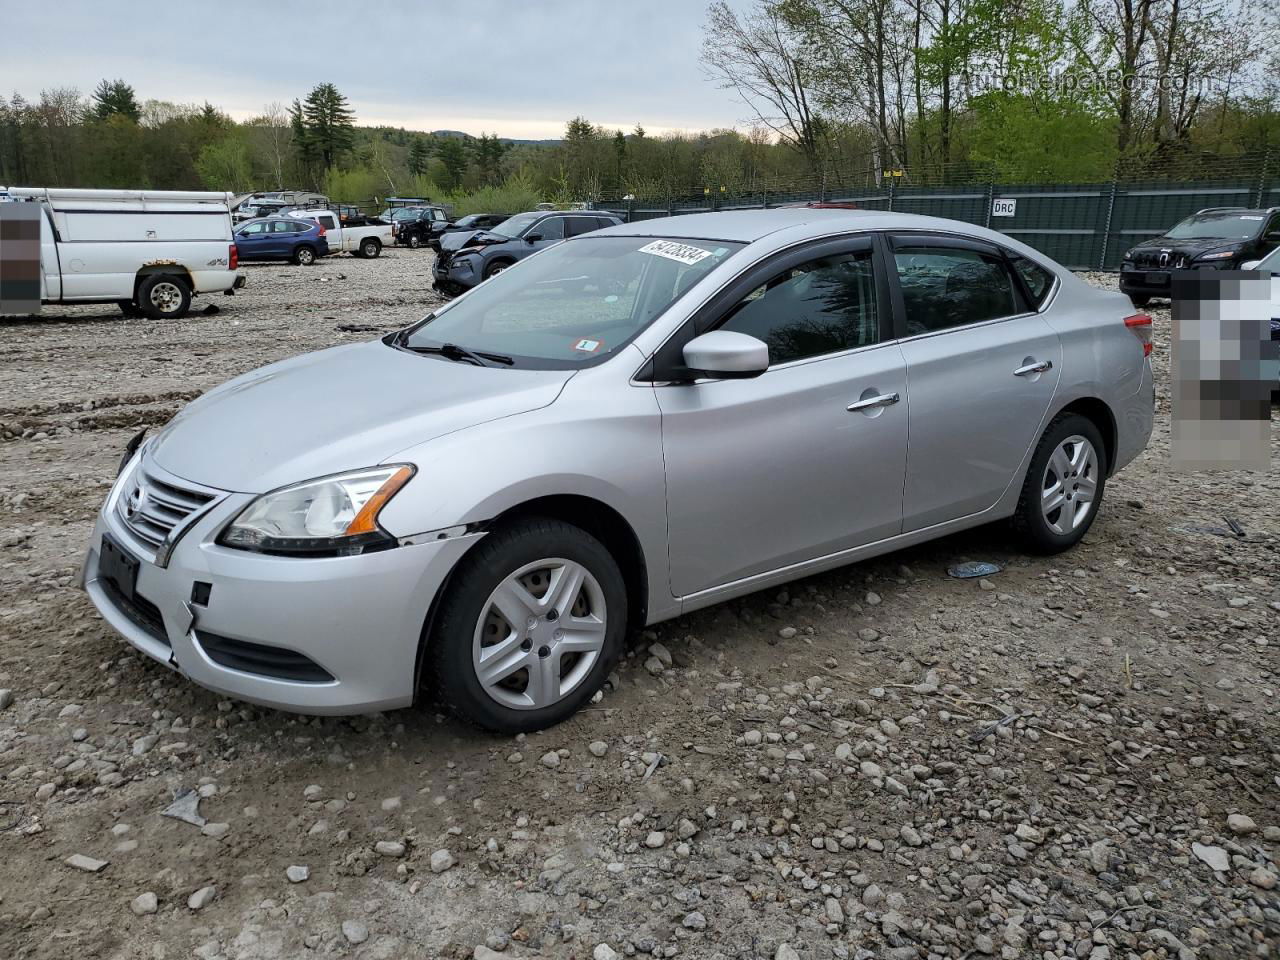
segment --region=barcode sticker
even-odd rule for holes
[[[712,255],[711,251],[694,246],[666,240],[659,240],[650,243],[640,248],[639,252],[652,254],[676,261],[688,265],[692,265]]]

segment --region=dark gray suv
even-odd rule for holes
[[[466,246],[451,254],[444,252],[437,258],[433,273],[434,286],[437,291],[450,296],[459,294],[539,250],[565,239],[622,223],[620,218],[607,212],[593,211],[534,211],[514,215],[490,230],[477,233]]]

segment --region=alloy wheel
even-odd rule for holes
[[[477,679],[488,697],[509,708],[528,710],[550,706],[567,696],[580,685],[600,657],[605,644],[607,624],[606,602],[599,582],[584,565],[564,558],[548,558],[524,565],[506,577],[491,594],[483,606],[474,632],[472,661]]]
[[[1041,513],[1050,531],[1061,536],[1071,533],[1087,520],[1095,508],[1098,482],[1098,458],[1092,443],[1083,436],[1074,435],[1060,442],[1047,463],[1041,486]]]

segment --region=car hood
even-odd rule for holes
[[[376,341],[322,350],[264,367],[223,384],[187,405],[161,432],[150,446],[150,454],[165,471],[207,487],[258,494],[289,484],[387,461],[406,448],[468,427],[546,406],[554,401],[574,371],[491,368],[409,353]]]
[[[1205,238],[1177,239],[1166,237],[1160,237],[1153,240],[1143,242],[1134,248],[1143,250],[1160,249],[1167,249],[1175,252],[1191,254],[1197,254],[1221,248],[1225,249],[1238,248],[1249,241],[1229,238]]]

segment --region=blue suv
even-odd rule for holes
[[[241,262],[256,260],[287,260],[307,267],[330,252],[324,229],[318,222],[294,218],[271,217],[246,221],[237,227],[234,234],[238,257]]]
[[[433,287],[446,296],[458,295],[539,250],[565,239],[622,223],[621,219],[611,213],[599,211],[533,211],[514,215],[492,229],[478,233],[469,239],[466,246],[451,254],[443,252],[438,256],[433,271]]]

